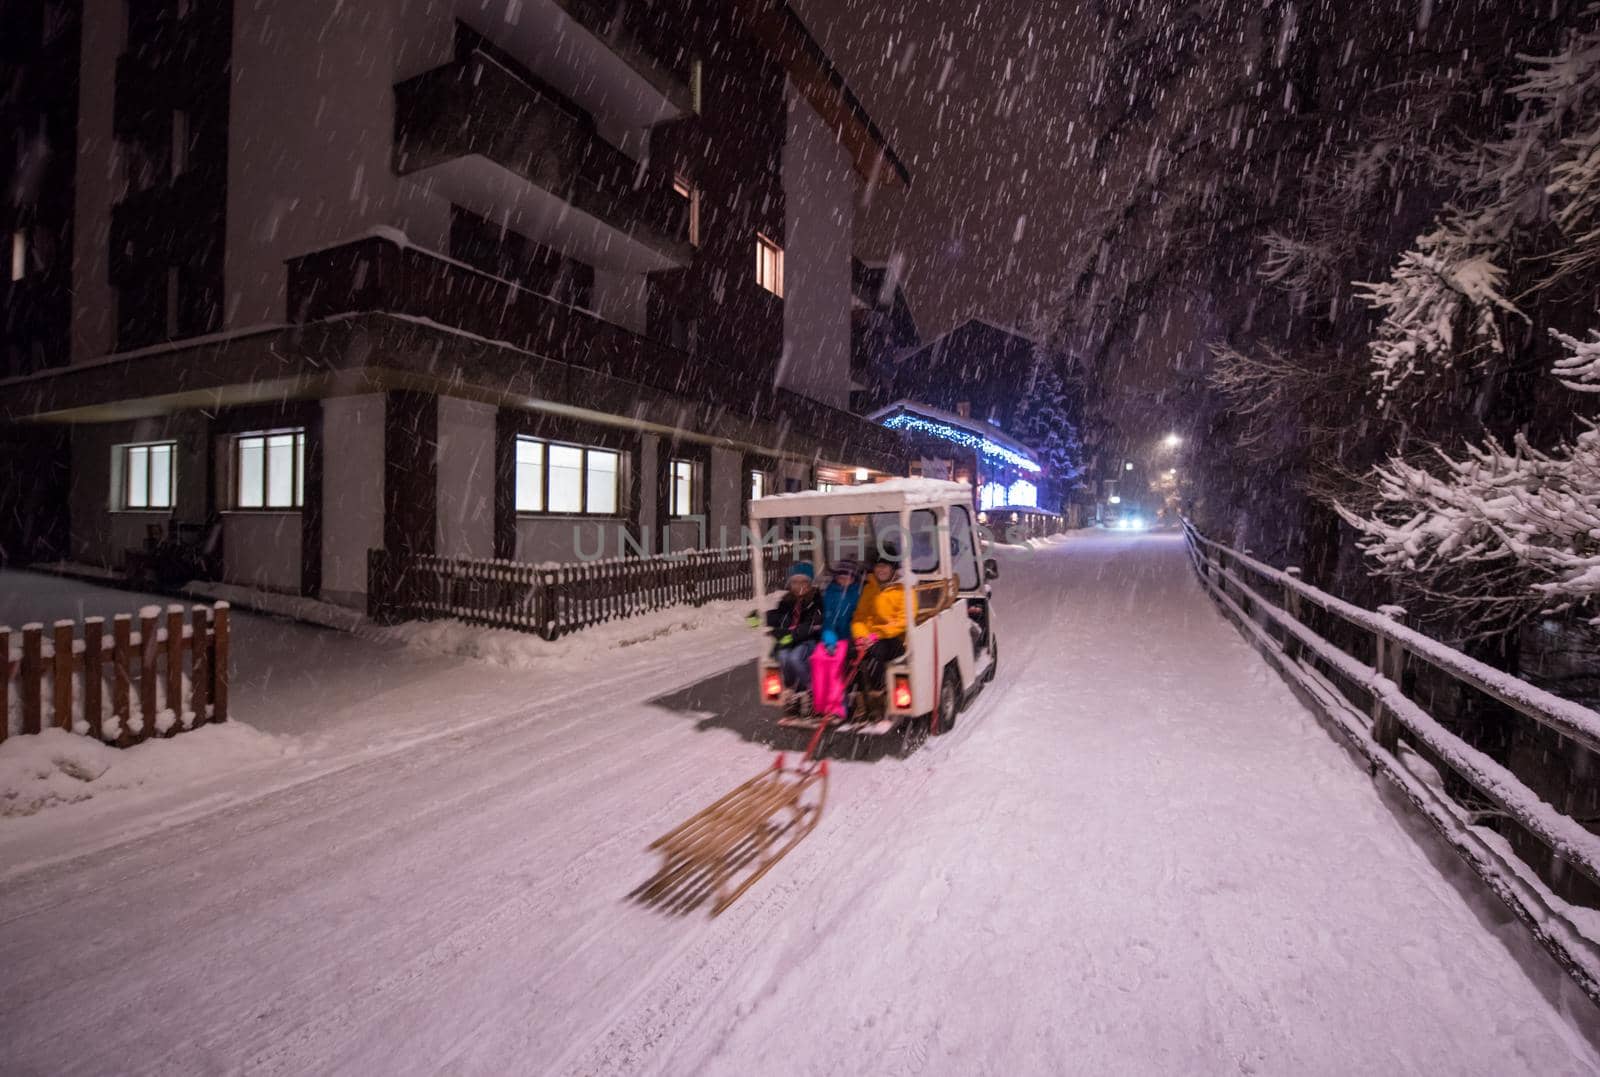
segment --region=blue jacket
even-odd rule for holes
[[[848,640],[851,636],[851,623],[863,586],[858,579],[847,588],[840,587],[837,582],[830,582],[823,592],[823,632],[832,632],[835,638]]]

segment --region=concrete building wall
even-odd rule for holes
[[[589,520],[578,517],[556,517],[552,518],[520,517],[517,522],[517,547],[516,560],[534,563],[565,563],[623,556],[628,527],[627,522],[613,518]],[[632,553],[631,545],[625,551]]]
[[[264,512],[234,511],[224,514],[224,581],[257,589],[299,594],[302,582],[302,516],[301,512],[269,511]]]
[[[367,588],[366,565],[368,550],[383,546],[384,504],[383,500],[385,396],[380,393],[329,398],[322,402],[324,451],[323,455],[322,596],[325,600],[354,607],[362,607]]]
[[[831,130],[807,101],[789,87],[787,133],[781,160],[785,201],[784,294],[784,343],[777,384],[840,409],[848,409],[850,376],[851,259],[856,180],[849,158]]]
[[[285,259],[344,240],[380,225],[400,228],[422,246],[447,250],[449,203],[400,180],[391,169],[394,83],[450,60],[454,27],[448,5],[435,3],[331,4],[324,0],[235,0],[229,140],[224,329],[284,321],[286,282]]]
[[[493,558],[496,406],[443,396],[438,399],[438,516],[437,549],[440,556],[479,559]]]
[[[641,335],[647,333],[647,280],[644,274],[616,272],[597,268],[594,275],[593,304],[595,313],[605,320]]]
[[[652,551],[659,545],[659,528],[661,522],[658,518],[655,494],[660,454],[660,439],[657,435],[647,434],[642,436],[639,457],[641,497],[640,521],[643,534],[650,537]]]
[[[111,204],[116,194],[116,141],[113,134],[116,65],[110,60],[121,51],[125,0],[83,0],[82,43],[79,71],[79,107],[73,243],[73,286],[71,356],[74,362],[101,356],[112,348],[115,333],[116,297],[110,282],[108,241]]]
[[[748,492],[745,486],[742,453],[718,448],[712,451],[708,482],[709,508],[709,527],[708,544],[713,547],[738,546],[741,542]]]

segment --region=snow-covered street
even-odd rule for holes
[[[427,658],[433,678],[388,670],[417,656],[397,649],[368,672],[414,734],[425,714],[451,735],[396,741],[355,734],[325,735],[315,759],[250,772],[230,801],[84,857],[0,875],[0,1040],[5,1074],[266,1073],[1330,1073],[1572,1074],[1600,1072],[1593,1007],[1422,824],[1407,817],[1282,685],[1200,591],[1176,535],[1099,535],[1005,555],[999,583],[1000,673],[951,733],[908,754],[839,763],[819,829],[723,916],[672,916],[627,900],[654,867],[647,842],[770,761],[767,725],[751,697],[755,637],[732,625],[629,648],[617,660],[533,673]],[[383,647],[329,634],[330,647]],[[315,707],[309,679],[294,706]]]

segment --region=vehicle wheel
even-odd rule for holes
[[[942,679],[936,714],[937,722],[931,731],[937,735],[945,734],[953,730],[961,705],[961,690],[959,677],[955,669],[947,668]]]
[[[989,666],[981,677],[985,684],[994,680],[997,671],[998,661],[998,647],[997,640],[991,632],[990,649],[991,661]]]

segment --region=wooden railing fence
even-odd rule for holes
[[[1600,1004],[1600,939],[1584,932],[1570,913],[1572,906],[1600,907],[1600,719],[1599,713],[1499,671],[1406,626],[1397,606],[1373,613],[1304,583],[1297,569],[1279,570],[1206,537],[1186,521],[1185,535],[1194,568],[1212,597],[1310,706],[1332,719],[1373,768],[1388,775],[1596,1001]],[[1563,761],[1565,781],[1538,783],[1558,790],[1547,800],[1523,777],[1463,737],[1460,716],[1482,711],[1497,706],[1508,718],[1531,723],[1552,759]],[[1428,781],[1426,770],[1404,765],[1405,752],[1424,760],[1444,781]],[[1485,829],[1505,840],[1485,840]]]
[[[368,568],[368,615],[384,625],[412,619],[454,618],[471,623],[535,633],[549,640],[601,623],[680,605],[700,605],[709,601],[752,597],[750,549],[744,547],[644,557],[542,565],[511,561],[459,559],[370,550]],[[789,551],[788,543],[767,548],[764,564],[766,590],[782,588]]]
[[[186,623],[184,606],[144,607],[136,627],[130,614],[115,615],[108,638],[103,617],[89,617],[80,624],[71,620],[55,621],[48,637],[42,624],[25,624],[19,633],[0,625],[0,706],[4,707],[0,741],[13,734],[36,734],[51,727],[84,734],[115,746],[125,746],[158,736],[168,736],[228,717],[229,605],[222,601],[212,607],[194,606]]]

